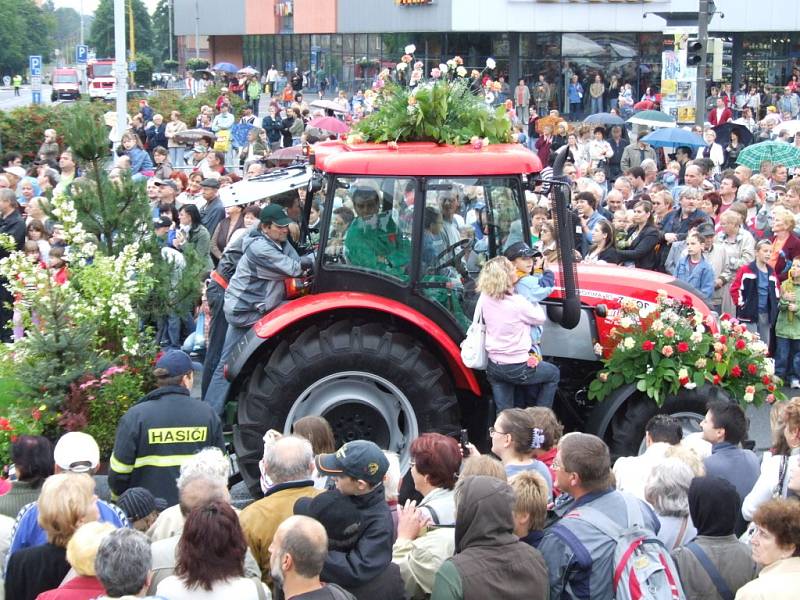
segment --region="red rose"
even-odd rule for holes
[[[762,378],[762,383],[765,385],[769,385],[771,382],[771,378],[768,376],[770,375],[764,375]]]
[[[748,373],[751,375],[756,375],[757,373],[757,366],[751,363],[747,366]]]
[[[774,392],[776,388],[776,386],[775,385],[770,383],[771,384],[767,385],[767,390],[770,392]]]
[[[642,344],[642,350],[646,351],[650,351],[654,349],[655,345],[654,342],[653,342],[649,340],[645,340]]]
[[[720,318],[721,321],[728,321],[732,318],[730,314],[728,313],[723,313],[721,317]]]
[[[689,351],[689,346],[687,342],[679,342],[677,345],[677,349],[679,353],[684,353]]]
[[[6,431],[10,431],[13,429],[8,419],[0,417],[0,430]]]
[[[746,346],[746,342],[742,339],[738,339],[736,342],[735,347],[737,350],[741,350],[745,349]]]
[[[734,365],[731,369],[730,374],[734,377],[741,377],[742,373],[742,371],[739,365]]]
[[[719,375],[715,374],[713,378],[713,385],[719,385],[721,381],[721,377]]]
[[[719,342],[723,344],[726,344],[727,342],[727,336],[723,335],[722,334],[719,338]]]

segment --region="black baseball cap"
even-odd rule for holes
[[[286,226],[292,224],[294,221],[288,215],[283,207],[278,204],[269,204],[262,209],[260,213],[260,221],[263,223],[271,222],[279,226]]]
[[[172,221],[169,217],[165,216],[158,217],[160,218],[153,219],[153,225],[155,229],[161,228],[165,227],[168,228],[172,226]]]
[[[389,466],[388,460],[382,450],[373,442],[365,440],[356,440],[345,444],[334,454],[318,454],[315,460],[317,468],[321,473],[337,475],[346,475],[358,480],[362,480],[374,486],[381,482]]]
[[[507,259],[512,260],[522,257],[527,258],[531,258],[536,255],[536,252],[524,242],[516,242],[506,249],[503,254]]]
[[[294,503],[293,514],[311,517],[318,521],[323,525],[330,540],[337,541],[346,541],[354,537],[359,531],[361,524],[361,515],[359,510],[349,498],[338,491],[334,490],[325,492],[314,497],[301,497]]]
[[[160,357],[156,363],[156,369],[163,369],[167,371],[166,377],[176,377],[180,375],[184,375],[192,371],[198,371],[202,370],[202,364],[192,361],[188,354],[181,350],[173,349],[167,351]]]

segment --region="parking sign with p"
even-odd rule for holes
[[[29,55],[29,68],[31,76],[40,76],[42,72],[42,59],[41,55]]]

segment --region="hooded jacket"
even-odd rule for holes
[[[730,293],[732,299],[737,308],[737,317],[740,321],[749,322],[757,322],[759,313],[758,270],[755,260],[749,264],[742,266],[736,274],[731,284]],[[768,287],[768,298],[767,309],[770,323],[774,323],[777,317],[779,307],[778,303],[780,297],[779,282],[772,268],[767,265]]]
[[[474,476],[464,480],[457,490],[457,509],[455,533],[455,555],[445,562],[437,575],[431,599],[436,600],[454,599],[473,600],[497,599],[510,600],[545,600],[549,599],[548,576],[543,556],[539,551],[520,541],[513,533],[513,517],[514,493],[506,482],[487,476]]]
[[[296,251],[288,241],[280,244],[267,237],[257,226],[243,237],[243,254],[236,267],[235,273],[231,279],[225,293],[224,312],[229,324],[238,327],[248,327],[257,321],[265,314],[279,305],[285,298],[284,278],[299,276],[302,272],[301,261]]]

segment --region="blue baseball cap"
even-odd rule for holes
[[[192,361],[188,354],[181,350],[173,349],[165,351],[156,363],[156,369],[163,369],[167,371],[165,377],[174,377],[187,374],[191,371],[198,371],[202,370],[202,364]]]
[[[319,454],[315,460],[317,468],[320,472],[335,475],[346,475],[358,480],[362,480],[374,486],[381,482],[389,466],[389,462],[382,450],[373,442],[365,440],[356,440],[344,444],[335,454]]]

